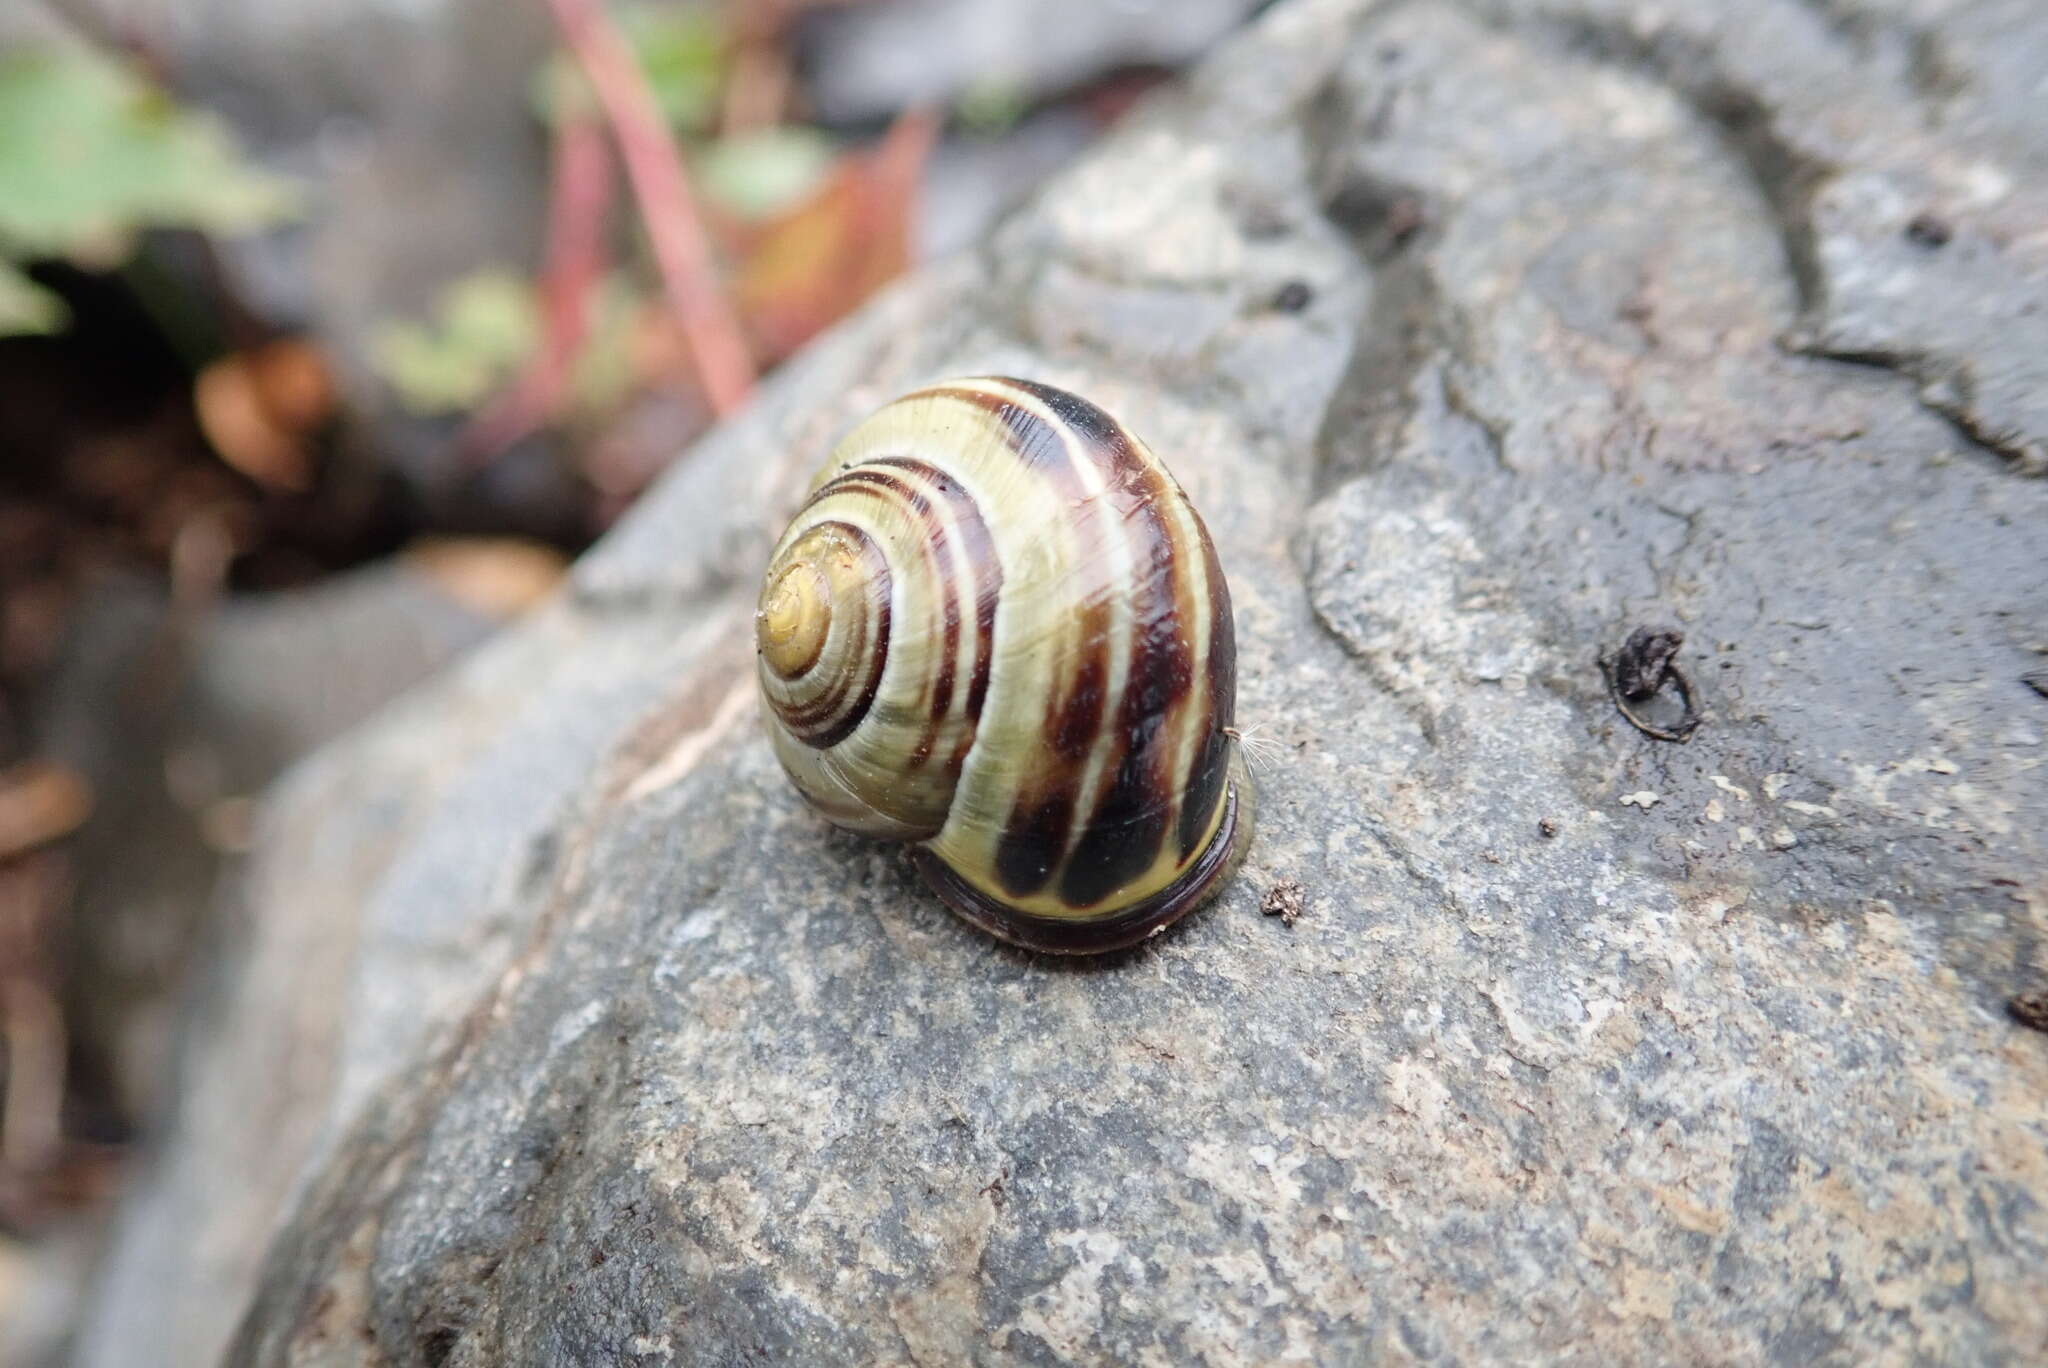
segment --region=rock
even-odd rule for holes
[[[83,1363],[285,1363],[1462,1361],[2027,1362],[2048,1333],[2048,1042],[2005,1012],[2048,968],[2048,785],[2036,699],[2014,683],[2048,633],[2040,560],[2048,483],[2024,478],[2027,386],[1925,395],[1930,373],[2013,379],[2040,357],[1997,321],[2048,317],[2037,242],[2006,230],[2039,193],[2044,113],[2013,74],[2048,22],[2011,4],[1947,5],[1937,34],[1907,4],[1733,0],[1724,6],[1296,0],[1122,130],[970,257],[924,271],[805,354],[677,468],[538,617],[296,771],[266,804],[232,958],[198,1004],[181,1107],[124,1226],[83,1341]],[[941,909],[894,851],[828,831],[787,789],[753,716],[747,621],[766,544],[834,435],[891,394],[940,374],[1019,371],[1089,393],[1153,441],[1204,511],[1233,584],[1241,653],[1240,724],[1261,737],[1260,839],[1222,899],[1142,949],[1098,963],[1052,963],[997,946]],[[1677,623],[1704,720],[1685,745],[1654,741],[1620,718],[1596,662],[1640,625]],[[1927,184],[1978,187],[1939,250],[1841,226],[1834,197],[1910,164]],[[1259,905],[1290,879],[1313,911],[1290,928]],[[1903,344],[1838,357],[1845,322]]]
[[[113,577],[95,584],[80,600],[65,653],[37,705],[36,745],[89,777],[99,808],[78,839],[75,926],[67,948],[71,1052],[115,1118],[147,1115],[161,1102],[179,987],[213,919],[207,913],[225,854],[234,852],[253,797],[285,768],[481,642],[512,615],[512,605],[482,602],[418,552],[358,569],[309,589],[230,598],[184,622],[158,586]],[[489,551],[495,542],[441,544]]]
[[[807,89],[823,118],[835,122],[886,118],[913,104],[948,105],[978,90],[1012,91],[1028,98],[1060,94],[1125,66],[1149,64],[1177,67],[1195,58],[1261,6],[1264,0],[991,0],[874,0],[857,6],[822,8],[807,18],[802,38]]]
[[[405,554],[331,578],[315,587],[173,606],[160,584],[113,573],[88,579],[71,613],[63,652],[29,709],[32,750],[65,762],[19,767],[42,782],[41,819],[51,825],[90,788],[94,809],[82,830],[51,856],[62,937],[64,1045],[71,1082],[65,1129],[73,1138],[112,1143],[159,1109],[179,1084],[169,1067],[183,987],[223,936],[213,897],[245,836],[253,797],[284,768],[488,637],[520,606],[520,588],[559,566],[555,553],[483,539],[419,542]],[[0,1239],[0,1365],[56,1364],[73,1325],[103,1234],[105,1202],[61,1177],[40,1187],[77,1211]],[[24,788],[0,771],[0,825]],[[98,1164],[111,1179],[115,1152],[109,1149]]]
[[[938,140],[919,189],[915,245],[917,260],[928,260],[967,248],[980,240],[999,217],[1015,209],[1048,176],[1069,163],[1096,139],[1100,130],[1097,122],[1072,108],[1056,107],[1035,113],[997,137],[954,136]]]

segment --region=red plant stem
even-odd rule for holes
[[[721,417],[737,409],[748,397],[754,381],[753,362],[736,316],[717,282],[710,243],[682,166],[681,154],[661,116],[653,94],[626,41],[599,0],[549,0],[557,25],[591,82],[614,131],[668,295],[694,359],[709,403]]]
[[[546,253],[540,284],[543,332],[537,352],[516,381],[477,416],[462,436],[463,455],[475,462],[487,462],[547,422],[561,408],[568,395],[573,366],[590,332],[592,296],[608,267],[604,227],[615,189],[612,153],[602,123],[594,113],[562,116],[556,126],[553,145]]]
[[[614,192],[612,153],[595,118],[564,118],[556,136],[556,185],[549,216],[549,246],[541,292],[546,333],[547,398],[551,407],[561,396],[571,366],[590,330],[592,295],[608,267],[603,224]]]

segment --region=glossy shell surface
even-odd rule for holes
[[[944,383],[893,401],[859,426],[836,448],[770,559],[757,618],[759,675],[777,755],[802,794],[833,823],[879,837],[915,842],[919,870],[952,908],[996,935],[1037,949],[1085,953],[1132,944],[1193,908],[1229,874],[1250,836],[1250,795],[1232,736],[1236,660],[1228,590],[1205,526],[1174,478],[1142,442],[1089,401],[1040,383],[985,377]]]

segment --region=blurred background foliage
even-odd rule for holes
[[[269,226],[289,214],[294,200],[286,183],[250,168],[219,121],[183,106],[120,61],[82,49],[20,52],[0,59],[0,334],[55,331],[69,316],[60,298],[23,275],[23,268],[36,259],[61,258],[87,268],[117,269],[132,256],[140,233],[152,228],[180,228],[231,235]]]
[[[570,559],[773,368],[916,262],[962,247],[1125,113],[1133,101],[1260,7],[1259,0],[9,0],[0,7],[0,1368],[59,1362],[124,1176],[170,1098],[180,985],[205,966],[216,887],[253,834],[261,788],[286,767],[547,596]]]

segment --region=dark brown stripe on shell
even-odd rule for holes
[[[1099,600],[1089,602],[1081,611],[1079,630],[1082,640],[1095,644],[1077,664],[1067,694],[1049,705],[1046,717],[1046,737],[1055,753],[1071,761],[1082,761],[1098,743],[1110,687],[1109,635],[1111,616],[1108,604]]]
[[[1173,802],[1163,761],[1165,718],[1155,716],[1139,724],[1135,732],[1127,731],[1124,753],[1113,778],[1084,827],[1068,859],[1060,885],[1060,899],[1079,910],[1105,902],[1152,867],[1159,854]]]
[[[991,378],[1031,395],[1051,411],[1055,418],[1080,438],[1079,448],[1096,462],[1111,489],[1171,493],[1171,485],[1155,462],[1146,459],[1120,423],[1098,406],[1070,392],[1038,382],[1009,378]],[[1016,409],[1040,422],[1029,410]]]
[[[1185,704],[1193,684],[1193,659],[1186,630],[1194,609],[1186,580],[1195,548],[1180,546],[1162,511],[1163,502],[1179,496],[1164,472],[1140,453],[1120,425],[1092,403],[1048,386],[1015,381],[1048,406],[1103,463],[1110,479],[1110,497],[1130,546],[1132,564],[1130,660],[1116,726],[1124,750],[1112,780],[1085,823],[1067,863],[1061,885],[1061,899],[1078,908],[1098,904],[1150,868],[1158,858],[1179,800],[1172,721]]]
[[[1065,849],[1070,830],[1076,795],[1071,783],[1060,783],[1046,791],[1021,793],[996,845],[994,870],[998,883],[1012,896],[1023,897],[1038,894],[1049,883]]]
[[[945,386],[921,392],[920,397],[953,399],[984,411],[1003,426],[1009,446],[1021,462],[1049,480],[1077,513],[1092,510],[1097,496],[1076,462],[1084,459],[1106,469],[1114,465],[1114,452],[1082,450],[1094,438],[1076,432],[1079,442],[1037,413],[992,391],[973,386]],[[1076,632],[1081,654],[1073,663],[1064,692],[1048,702],[1041,722],[1045,743],[1055,753],[1078,763],[1100,743],[1112,670],[1109,606],[1095,597],[1083,604]],[[1073,823],[1078,795],[1069,781],[1051,792],[1027,788],[1019,791],[998,846],[999,879],[1013,895],[1024,896],[1038,892],[1049,882],[1074,839]],[[1123,511],[1119,480],[1106,480],[1113,507]],[[1091,552],[1085,535],[1075,553],[1084,560]],[[1101,529],[1100,513],[1092,516],[1093,529]],[[1127,450],[1117,432],[1118,449]],[[1102,529],[1096,537],[1114,534]]]
[[[1077,504],[1089,501],[1090,493],[1072,462],[1068,444],[1059,432],[1036,415],[993,392],[971,386],[952,385],[930,388],[906,397],[912,399],[948,398],[989,413],[1005,428],[1012,451],[1029,467],[1050,473],[1066,496]],[[993,642],[994,619],[1001,586],[1000,573],[981,586],[978,612],[986,638]],[[978,720],[990,681],[984,657],[970,683],[968,712]],[[977,509],[973,510],[977,529],[985,540],[988,536]],[[987,540],[989,564],[995,564],[992,540]],[[973,509],[972,501],[962,492],[962,508]]]
[[[1226,787],[1226,806],[1214,841],[1179,878],[1155,895],[1111,917],[1089,920],[1052,918],[1023,913],[999,903],[960,878],[936,854],[922,846],[912,847],[913,859],[926,882],[958,915],[996,937],[1034,951],[1058,954],[1086,954],[1112,951],[1138,944],[1197,908],[1213,894],[1237,865],[1249,832],[1235,783]]]
[[[944,484],[948,497],[952,499],[964,533],[971,527],[968,552],[975,567],[988,566],[991,573],[977,582],[977,644],[987,643],[987,650],[978,650],[975,669],[968,686],[967,715],[978,722],[989,686],[996,612],[1003,582],[993,543],[978,507],[964,489],[937,468],[925,462],[901,457],[877,458],[874,463],[922,468]],[[1011,424],[1002,411],[1016,407],[996,396],[969,387],[941,386],[906,395],[905,399],[951,398],[995,414],[1009,428]],[[1057,434],[1040,424],[1043,439],[1057,440]],[[1013,447],[1017,437],[1012,426]]]
[[[1234,620],[1228,588],[1206,527],[1194,513],[1203,555],[1203,562],[1212,611],[1211,638],[1206,666],[1207,699],[1201,732],[1202,741],[1183,792],[1178,835],[1182,859],[1190,858],[1205,832],[1215,804],[1220,798],[1230,762],[1230,739],[1224,730],[1234,725],[1235,659]]]
[[[1162,510],[1163,500],[1184,498],[1165,471],[1101,408],[1071,393],[1037,382],[990,377],[1036,399],[1056,422],[994,390],[971,385],[939,386],[920,395],[970,404],[1000,422],[1019,461],[1047,475],[1077,508],[1095,501],[1076,460],[1090,460],[1100,472],[1114,520],[1113,534],[1129,539],[1132,634],[1124,691],[1115,717],[1105,717],[1110,678],[1108,610],[1098,602],[1088,602],[1079,632],[1086,652],[1074,665],[1063,695],[1049,701],[1044,720],[1046,742],[1053,753],[1077,761],[1101,745],[1115,747],[1113,776],[1076,833],[1072,784],[1021,791],[998,844],[998,880],[1013,896],[1029,896],[1059,872],[1061,900],[1078,908],[1101,904],[1154,866],[1172,829],[1183,861],[1192,857],[1221,793],[1231,751],[1217,715],[1218,699],[1227,710],[1230,680],[1217,692],[1219,664],[1226,676],[1235,668],[1226,595],[1204,530],[1198,546],[1184,546]],[[1196,667],[1188,629],[1194,611],[1190,577],[1206,570],[1222,626],[1206,663],[1212,688],[1196,733],[1202,736],[1183,794],[1178,769],[1176,716],[1190,704]]]
[[[907,507],[917,520],[919,549],[938,592],[941,636],[943,644],[926,707],[928,721],[923,737],[908,759],[913,769],[928,761],[940,721],[950,712],[955,684],[962,593],[951,555],[947,555],[947,530],[926,492],[906,473],[871,468],[895,462],[876,460],[863,463],[834,478],[813,496],[812,503],[825,496],[862,495]],[[930,471],[923,463],[911,462],[910,466]]]
[[[1003,584],[1003,574],[992,535],[973,496],[956,480],[929,462],[907,457],[876,457],[872,463],[900,470],[923,481],[930,490],[949,505],[963,554],[971,570],[974,605],[974,652],[964,713],[968,726],[959,749],[948,761],[949,769],[958,770],[985,702],[993,657],[995,622]],[[957,638],[950,634],[960,625],[949,612],[948,659],[952,659]],[[942,710],[933,710],[931,736],[944,719]]]
[[[1062,494],[1075,501],[1089,500],[1093,494],[1072,461],[1070,445],[1060,430],[1033,411],[994,391],[971,386],[943,386],[918,392],[913,398],[946,398],[965,403],[990,415],[1005,428],[1010,448],[1025,465],[1052,478]],[[1021,382],[1007,380],[1000,382],[1026,388]]]

